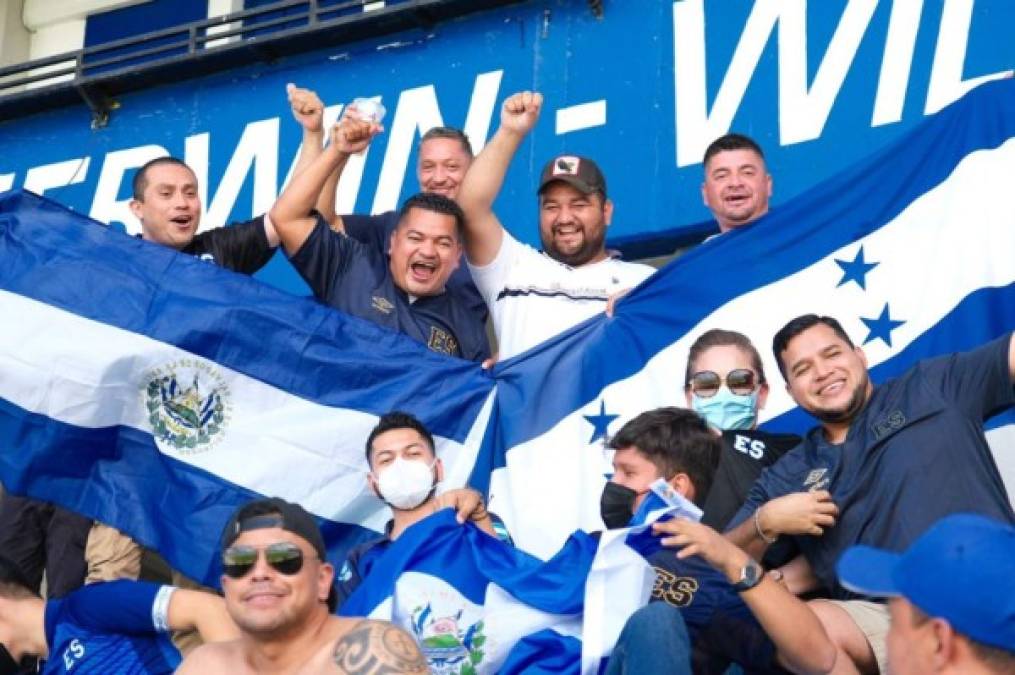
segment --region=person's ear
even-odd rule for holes
[[[668,481],[671,487],[688,500],[693,502],[696,496],[694,486],[688,474],[683,472],[679,472]]]

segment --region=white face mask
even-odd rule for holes
[[[407,460],[399,456],[380,472],[375,472],[377,487],[382,499],[395,509],[410,510],[419,506],[429,497],[436,484],[433,468],[436,461],[429,465],[422,461]]]

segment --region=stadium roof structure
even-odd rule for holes
[[[93,113],[92,127],[104,127],[118,95],[173,81],[180,81],[261,61],[268,62],[286,56],[413,29],[428,29],[440,22],[487,9],[514,4],[524,0],[404,0],[373,9],[371,0],[283,0],[263,6],[146,33],[57,55],[0,68],[0,120],[16,118],[84,101]],[[598,2],[588,2],[592,12],[598,11]]]

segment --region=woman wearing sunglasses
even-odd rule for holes
[[[764,407],[768,393],[768,386],[759,352],[745,335],[735,331],[712,329],[701,335],[690,348],[685,379],[685,394],[688,406],[700,415],[722,436],[723,450],[712,488],[704,505],[703,523],[722,531],[741,506],[754,482],[764,468],[771,465],[801,440],[792,434],[774,434],[757,429],[759,411]]]

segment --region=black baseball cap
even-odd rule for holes
[[[313,548],[322,562],[327,562],[325,543],[317,523],[313,516],[300,505],[274,497],[250,502],[238,508],[231,517],[222,534],[222,550],[228,548],[244,531],[276,527],[295,534],[306,540]],[[334,613],[338,603],[338,596],[333,584],[326,601],[329,612]]]
[[[560,155],[550,160],[543,168],[538,191],[540,195],[548,184],[559,181],[567,183],[586,195],[598,191],[605,197],[607,193],[606,184],[606,179],[596,163],[592,160],[584,157],[572,155]]]
[[[314,517],[301,506],[276,497],[252,501],[238,508],[227,523],[222,536],[222,550],[228,548],[244,532],[252,530],[276,527],[298,535],[310,543],[322,561],[326,561],[326,548],[318,525]]]

